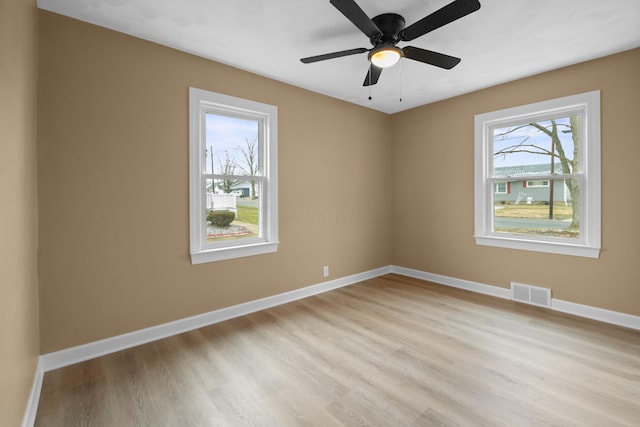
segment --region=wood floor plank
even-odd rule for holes
[[[640,332],[392,274],[46,373],[35,425],[40,426],[471,426],[640,426]]]

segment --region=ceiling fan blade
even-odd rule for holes
[[[410,46],[405,46],[403,50],[405,58],[411,59],[446,69],[450,69],[456,66],[462,59],[455,57],[432,51]]]
[[[410,41],[443,26],[467,15],[481,8],[481,6],[478,0],[456,0],[451,3],[411,25],[403,30],[400,34],[400,39],[404,41]]]
[[[330,3],[335,7],[348,19],[366,35],[370,38],[381,35],[383,34],[377,26],[355,2],[354,0],[330,0]]]
[[[377,83],[383,69],[372,64],[371,64],[368,72],[366,76],[364,81],[363,86],[367,86],[374,85]]]
[[[300,61],[306,64],[320,61],[352,55],[366,52],[369,50],[365,48],[355,48],[357,49],[352,49],[341,51],[325,54],[310,57],[302,58],[301,57]]]

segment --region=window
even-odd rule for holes
[[[541,187],[549,187],[549,180],[527,180],[526,183],[526,187],[530,188]]]
[[[498,194],[507,194],[508,192],[508,183],[504,181],[499,181],[501,182],[495,182],[495,193]]]
[[[600,231],[600,91],[596,91],[543,102],[482,114],[475,115],[475,237],[476,244],[596,258],[599,257],[601,236]]]
[[[194,88],[190,88],[189,95],[190,135],[190,247],[192,264],[196,264],[240,257],[275,252],[278,244],[277,177],[277,107]]]

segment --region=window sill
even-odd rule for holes
[[[519,239],[494,236],[475,236],[476,244],[481,245],[498,247],[512,249],[532,251],[591,258],[599,258],[600,248],[586,245],[566,243],[562,242],[554,242]]]
[[[279,242],[263,242],[248,245],[206,250],[195,252],[191,254],[191,263],[195,265],[205,263],[225,260],[237,258],[264,254],[277,252]]]

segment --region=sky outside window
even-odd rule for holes
[[[245,175],[249,167],[241,150],[247,150],[247,141],[255,141],[258,135],[259,129],[259,122],[255,120],[226,116],[210,113],[206,113],[206,150],[205,173],[210,174],[230,174],[231,170],[236,175]],[[233,168],[228,167],[233,164]]]
[[[519,126],[512,126],[494,129],[493,136],[494,168],[548,164],[551,160],[550,155],[552,145],[550,137],[531,125],[524,124]],[[569,116],[555,119],[559,130],[558,134],[565,154],[569,160],[573,160],[573,143],[572,134],[568,132],[570,124]],[[551,128],[551,120],[545,120],[537,123],[545,127]],[[496,154],[506,151],[514,151],[501,154]],[[556,156],[556,162],[560,161]]]

